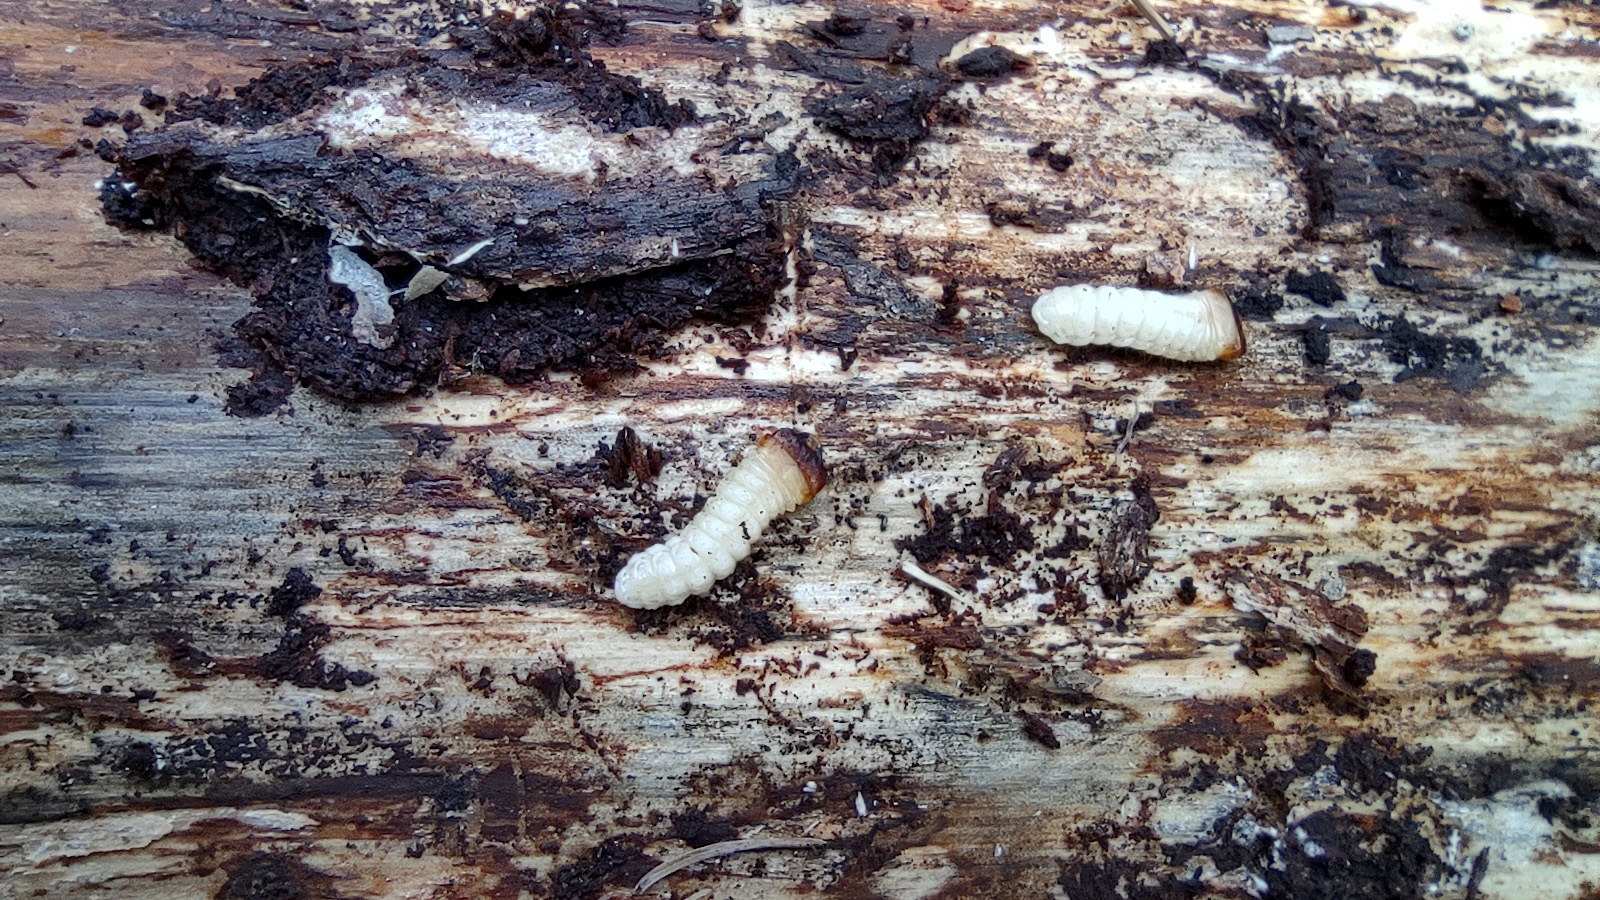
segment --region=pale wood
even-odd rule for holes
[[[350,897],[534,896],[608,838],[636,841],[651,862],[603,890],[621,897],[648,866],[684,851],[666,817],[699,807],[738,819],[737,836],[823,837],[830,849],[737,855],[666,879],[651,896],[1061,896],[1060,867],[1102,858],[1079,826],[1113,824],[1112,852],[1159,871],[1152,848],[1204,831],[1312,739],[1371,732],[1434,753],[1425,768],[1471,774],[1502,760],[1510,774],[1493,795],[1460,797],[1422,782],[1367,794],[1345,782],[1295,781],[1287,823],[1321,806],[1419,821],[1451,868],[1440,895],[1465,896],[1473,859],[1488,850],[1480,897],[1579,897],[1600,881],[1596,830],[1538,814],[1536,800],[1569,798],[1596,823],[1600,605],[1600,343],[1580,317],[1600,315],[1600,263],[1580,250],[1520,253],[1492,238],[1432,266],[1464,300],[1404,293],[1372,278],[1377,244],[1302,238],[1310,208],[1301,174],[1280,149],[1226,121],[1251,102],[1192,72],[1136,65],[1153,32],[1130,7],[961,1],[913,11],[973,32],[950,56],[993,39],[1032,57],[1031,72],[957,90],[975,121],[936,127],[899,180],[856,192],[828,179],[805,202],[819,259],[840,235],[888,273],[901,245],[935,273],[906,277],[902,294],[870,301],[833,265],[776,304],[742,375],[715,363],[733,352],[721,328],[688,327],[646,372],[591,390],[566,373],[526,388],[482,378],[398,402],[347,408],[301,390],[280,414],[248,421],[223,415],[224,390],[245,374],[218,366],[211,346],[251,304],[243,290],[196,270],[171,236],[122,233],[102,221],[93,186],[109,169],[89,152],[60,160],[88,106],[131,108],[143,88],[196,91],[357,39],[285,6],[247,26],[174,3],[144,13],[86,3],[0,4],[5,94],[27,117],[0,123],[21,172],[0,177],[0,454],[0,674],[18,688],[1,701],[0,896],[218,896],[258,850],[280,854],[304,891]],[[1218,66],[1255,72],[1328,109],[1398,93],[1422,107],[1471,104],[1460,91],[1416,86],[1459,55],[1479,91],[1496,75],[1569,95],[1570,143],[1596,145],[1597,20],[1594,8],[1393,3],[1352,26],[1345,7],[1263,2],[1160,5],[1180,36]],[[765,426],[815,431],[835,480],[812,504],[776,526],[756,562],[763,584],[788,602],[783,639],[725,655],[695,635],[718,624],[704,609],[648,632],[609,598],[592,542],[632,534],[654,503],[685,514]],[[1237,287],[1245,272],[1320,267],[1336,272],[1352,299],[1333,312],[1295,298],[1269,322],[1247,322],[1251,349],[1237,364],[1199,366],[1049,346],[1026,321],[1030,299],[1064,279],[1134,281],[1144,269],[1178,270],[1183,285]],[[1094,547],[974,570],[960,559],[928,568],[978,599],[964,620],[938,619],[930,592],[895,576],[899,540],[923,533],[922,497],[983,508],[985,471],[1013,446],[1060,471],[1006,501],[1046,549],[1076,520],[1096,545],[1142,474],[1154,485],[1153,571],[1124,602],[1102,596]],[[805,117],[815,78],[779,67],[773,46],[830,10],[751,1],[712,45],[681,10],[636,11],[629,41],[594,50],[611,67],[699,105],[790,117],[768,140],[812,153],[848,147]],[[1254,673],[1233,658],[1252,621],[1229,605],[1225,578],[1244,567],[1364,609],[1377,672],[1353,701],[1328,696],[1305,652]],[[252,677],[240,663],[274,648],[285,629],[262,602],[297,566],[324,590],[303,612],[333,630],[322,657],[378,679],[338,692]],[[1401,313],[1433,333],[1478,339],[1497,371],[1464,394],[1426,377],[1404,381],[1367,329]],[[641,492],[606,488],[588,462],[626,424],[666,455],[664,472]],[[993,225],[983,208],[1000,196],[1089,211],[1056,234]],[[1502,599],[1473,576],[1497,549],[1520,546],[1551,556],[1518,572]],[[1304,364],[1300,329],[1315,314],[1346,319],[1326,371]],[[1037,611],[1058,568],[1085,591],[1087,610],[1058,618]],[[1092,700],[1039,690],[1055,666],[1099,675]],[[916,647],[914,616],[928,629],[970,626],[984,646]],[[210,670],[184,670],[159,649],[168,631],[214,658]],[[962,284],[960,328],[935,327],[934,310],[947,280]],[[570,663],[579,688],[550,701],[530,677]],[[1077,159],[1065,178],[1025,155],[1051,139]],[[1264,24],[1320,26],[1311,44],[1267,45]],[[487,466],[537,511],[525,521],[481,477]],[[1062,745],[1052,751],[1025,735],[1018,708],[1045,721]],[[1224,777],[1192,791],[1181,767],[1208,758]],[[1352,404],[1325,400],[1328,387],[1357,378],[1367,393]],[[406,42],[371,9],[370,46]],[[1154,409],[1155,423],[1126,440],[1117,420]],[[82,609],[97,621],[75,632],[51,616]],[[156,748],[153,767],[128,767],[128,746]],[[711,76],[733,55],[751,63],[720,85]],[[418,444],[432,426],[453,439],[434,454]],[[842,368],[843,322],[860,357]],[[1177,602],[1182,578],[1197,583],[1197,603]],[[1520,296],[1525,313],[1498,313],[1504,295]]]

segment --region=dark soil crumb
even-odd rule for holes
[[[1384,815],[1370,825],[1364,817],[1330,810],[1317,812],[1297,822],[1296,829],[1308,836],[1290,851],[1281,870],[1268,867],[1261,873],[1268,883],[1271,895],[1309,900],[1338,900],[1355,896],[1396,900],[1420,900],[1427,896],[1427,886],[1438,879],[1445,865],[1415,824]]]
[[[1103,862],[1062,862],[1058,883],[1066,895],[1074,900],[1183,900],[1204,895],[1202,886],[1185,886],[1169,880],[1163,880],[1153,884],[1142,866],[1114,858]]]
[[[1470,338],[1437,336],[1424,333],[1403,316],[1391,322],[1382,344],[1390,360],[1405,367],[1394,377],[1397,383],[1419,377],[1439,378],[1460,392],[1472,388],[1487,371],[1479,345]]]
[[[1073,163],[1073,157],[1067,152],[1054,150],[1054,141],[1044,141],[1028,150],[1028,157],[1033,160],[1043,159],[1052,170],[1058,172],[1065,172]]]
[[[547,494],[528,484],[525,479],[512,472],[490,465],[482,454],[468,457],[467,467],[478,483],[488,487],[495,496],[520,518],[527,522],[539,521],[551,507]]]
[[[1050,724],[1038,716],[1025,710],[1017,710],[1017,716],[1021,720],[1023,733],[1031,739],[1045,747],[1053,750],[1060,749],[1061,743]]]
[[[948,332],[959,332],[965,327],[960,317],[962,303],[960,284],[955,281],[949,281],[942,286],[940,299],[937,305],[935,320],[939,329]]]
[[[352,686],[359,687],[373,683],[377,678],[369,672],[348,669],[340,663],[330,663],[320,657],[319,650],[332,639],[330,626],[298,615],[291,615],[286,623],[285,632],[277,647],[255,660],[255,674],[266,680],[286,682],[296,686],[341,692]]]
[[[113,111],[99,107],[95,107],[82,118],[82,125],[89,127],[101,127],[118,122],[121,115]]]
[[[373,683],[377,678],[366,671],[351,670],[338,663],[330,663],[320,658],[319,650],[333,638],[330,626],[317,622],[298,612],[301,607],[320,596],[323,589],[315,584],[304,570],[294,567],[265,600],[265,612],[270,616],[284,620],[284,632],[275,648],[258,657],[234,658],[215,658],[193,646],[188,636],[173,629],[155,635],[157,647],[174,671],[185,677],[200,678],[221,674],[260,678],[265,680],[286,682],[301,687],[340,691]]]
[[[549,709],[553,711],[560,709],[563,697],[576,697],[581,687],[581,682],[577,674],[575,665],[569,661],[562,665],[552,666],[529,676],[525,683],[539,692],[543,697]]]
[[[1356,688],[1362,688],[1376,671],[1376,655],[1373,651],[1363,648],[1358,648],[1343,664],[1343,674],[1346,681]]]
[[[723,656],[781,640],[785,632],[775,615],[788,619],[787,603],[780,597],[761,594],[760,584],[748,576],[741,584],[741,593],[749,598],[734,604],[707,603],[703,605],[716,616],[717,624],[693,630],[696,640],[715,646]]]
[[[740,562],[733,574],[718,584],[739,591],[738,602],[721,603],[709,598],[693,597],[683,604],[654,610],[639,610],[634,613],[634,620],[639,630],[647,634],[662,634],[681,627],[696,641],[713,648],[723,657],[751,648],[782,640],[786,635],[804,632],[805,626],[795,623],[789,598],[780,590],[761,578],[753,562],[748,559]]]
[[[1068,464],[1064,461],[1052,462],[1039,457],[1018,444],[1009,444],[983,472],[983,486],[993,491],[1027,490],[1061,472]]]
[[[610,838],[596,848],[588,858],[565,866],[553,873],[547,896],[551,900],[594,900],[604,892],[606,885],[632,885],[657,862],[617,838]]]
[[[1292,272],[1286,277],[1285,288],[1288,292],[1306,296],[1318,305],[1331,306],[1346,299],[1343,289],[1331,275],[1321,272],[1306,273]]]
[[[726,357],[718,356],[714,358],[716,363],[721,368],[732,370],[735,374],[742,375],[749,369],[749,362],[744,359],[736,357]]]
[[[1151,42],[1147,47],[1141,63],[1144,66],[1166,66],[1177,67],[1185,65],[1188,60],[1186,50],[1174,40],[1168,39],[1160,39]]]
[[[315,60],[306,65],[270,70],[248,84],[235,90],[233,97],[221,98],[208,94],[196,96],[181,93],[171,102],[167,117],[168,124],[198,119],[217,125],[232,125],[244,128],[256,128],[280,123],[309,107],[320,94],[330,88],[354,86],[367,80],[379,67],[373,60],[342,56],[334,59]]]
[[[139,191],[120,178],[108,177],[102,181],[99,198],[107,218],[124,226],[136,228],[154,224],[158,214],[156,200],[147,192]]]
[[[436,459],[440,459],[456,438],[439,425],[429,425],[417,429],[413,433],[413,438],[416,442],[418,455],[430,455]]]
[[[950,502],[924,509],[931,523],[925,535],[896,540],[896,548],[911,552],[920,564],[928,565],[948,554],[971,559],[983,558],[996,565],[1007,565],[1020,553],[1034,549],[1036,539],[1021,517],[1005,508],[998,492],[990,492],[985,514],[977,517],[961,517],[963,513]]]
[[[1331,341],[1325,325],[1319,319],[1314,319],[1302,334],[1302,339],[1305,357],[1308,363],[1315,366],[1325,366],[1331,358]]]
[[[1231,297],[1235,311],[1243,318],[1259,321],[1270,321],[1284,305],[1285,301],[1282,295],[1259,283],[1246,285],[1233,293]]]
[[[1359,401],[1364,395],[1364,388],[1359,381],[1351,381],[1337,384],[1330,388],[1327,393],[1329,397],[1337,397],[1349,402]]]
[[[735,820],[727,818],[713,818],[709,816],[705,807],[696,807],[671,815],[672,831],[671,836],[686,843],[691,847],[697,848],[738,838],[738,824]]]
[[[1030,68],[1031,64],[1027,59],[1003,47],[989,46],[972,51],[956,61],[956,68],[966,77],[983,79],[996,78]]]
[[[867,82],[832,95],[807,101],[806,109],[821,125],[870,150],[874,166],[881,174],[897,172],[929,131],[930,114],[951,83],[945,78],[930,76],[895,79],[869,73]]]
[[[1178,592],[1178,598],[1180,602],[1185,605],[1191,605],[1196,602],[1198,594],[1194,579],[1186,576],[1180,580]]]
[[[1400,779],[1423,785],[1433,781],[1420,765],[1427,753],[1401,753],[1392,738],[1358,733],[1330,756],[1328,743],[1316,740],[1291,762],[1262,753],[1226,754],[1185,767],[1192,780],[1186,789],[1177,789],[1185,773],[1169,771],[1164,776],[1164,793],[1201,792],[1218,783],[1243,783],[1259,799],[1249,807],[1219,819],[1194,842],[1161,841],[1145,829],[1129,828],[1125,823],[1105,820],[1081,824],[1072,838],[1081,850],[1061,865],[1059,884],[1073,900],[1161,900],[1215,896],[1217,884],[1201,872],[1236,872],[1260,886],[1260,896],[1335,900],[1357,896],[1377,900],[1424,900],[1444,876],[1465,876],[1464,867],[1452,869],[1434,849],[1428,835],[1436,833],[1431,823],[1393,802],[1403,794]],[[1331,765],[1357,801],[1357,812],[1334,807],[1287,815],[1286,787]],[[1250,709],[1225,705],[1213,711],[1221,716],[1202,727],[1237,725]]]
[[[283,854],[258,852],[225,864],[229,876],[216,896],[218,900],[306,900],[313,897],[334,897],[326,878],[318,877],[295,859]]]
[[[294,567],[287,574],[282,584],[271,591],[266,610],[268,615],[281,618],[286,617],[321,595],[323,589],[314,583],[310,577],[302,568]]]
[[[189,635],[175,629],[168,629],[158,632],[153,636],[158,652],[166,661],[174,673],[184,678],[201,679],[215,674],[215,658],[192,645]]]
[[[160,760],[155,747],[143,741],[135,741],[124,746],[118,756],[114,767],[135,778],[148,781],[157,779],[160,774],[159,770]]]
[[[1340,776],[1367,791],[1380,793],[1393,790],[1400,778],[1424,784],[1416,770],[1429,759],[1433,752],[1428,746],[1402,747],[1396,738],[1367,732],[1350,735],[1337,749],[1334,755],[1334,765]]]
[[[237,417],[250,418],[263,416],[282,406],[292,393],[294,386],[294,376],[282,369],[257,365],[251,379],[227,389],[226,413]]]

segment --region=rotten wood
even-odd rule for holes
[[[670,874],[648,897],[1585,897],[1599,881],[1600,379],[1595,7],[1570,3],[1159,4],[1171,41],[1129,7],[945,0],[908,6],[654,1],[567,11],[586,44],[553,51],[556,17],[446,5],[0,2],[0,473],[0,896],[625,897],[657,865],[694,849],[820,840],[805,852],[740,853]],[[833,480],[706,600],[641,614],[610,601],[610,579],[627,556],[685,523],[758,428],[815,433]],[[482,194],[460,184],[464,110],[538,95],[599,146],[642,127],[608,190],[569,187],[565,235],[515,258],[503,185],[553,198],[557,187],[515,168]],[[1226,291],[1246,321],[1251,351],[1236,363],[1190,366],[1114,350],[1057,348],[1033,331],[1026,310],[1043,290],[1080,281]],[[374,189],[397,172],[305,138],[373,72],[405,118],[454,150],[385,146],[431,174],[452,216],[422,245],[429,208]],[[357,339],[358,299],[326,277],[334,231],[396,291],[427,265],[455,280],[394,304],[388,348]],[[708,220],[678,238],[622,228],[612,256],[585,216],[602,205],[623,217],[666,207]],[[668,118],[628,123],[583,109],[572,79],[595,78]],[[654,164],[677,152],[727,191],[686,192]],[[177,208],[216,187],[235,204],[209,219]],[[438,87],[465,70],[481,76],[459,107]],[[895,575],[908,560],[945,585],[935,591]]]

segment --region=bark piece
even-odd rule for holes
[[[1353,695],[1374,671],[1375,654],[1357,647],[1369,628],[1365,613],[1353,604],[1335,604],[1320,592],[1302,587],[1272,576],[1240,571],[1227,578],[1227,592],[1236,609],[1262,615],[1272,624],[1294,635],[1312,650],[1314,665],[1328,687],[1340,694]]]

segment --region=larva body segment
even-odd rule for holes
[[[752,451],[724,478],[712,497],[684,530],[631,557],[613,582],[617,601],[632,608],[651,609],[680,604],[691,596],[708,593],[715,582],[732,573],[738,562],[749,555],[754,543],[772,520],[808,502],[826,483],[827,475],[820,455],[800,432],[784,429],[761,437]]]
[[[1077,346],[1104,345],[1123,347],[1181,361],[1232,360],[1244,354],[1246,344],[1242,324],[1226,295],[1212,289],[1188,294],[1169,294],[1125,286],[1101,285],[1060,286],[1040,296],[1033,306],[1033,317],[1042,334],[1059,343]]]

